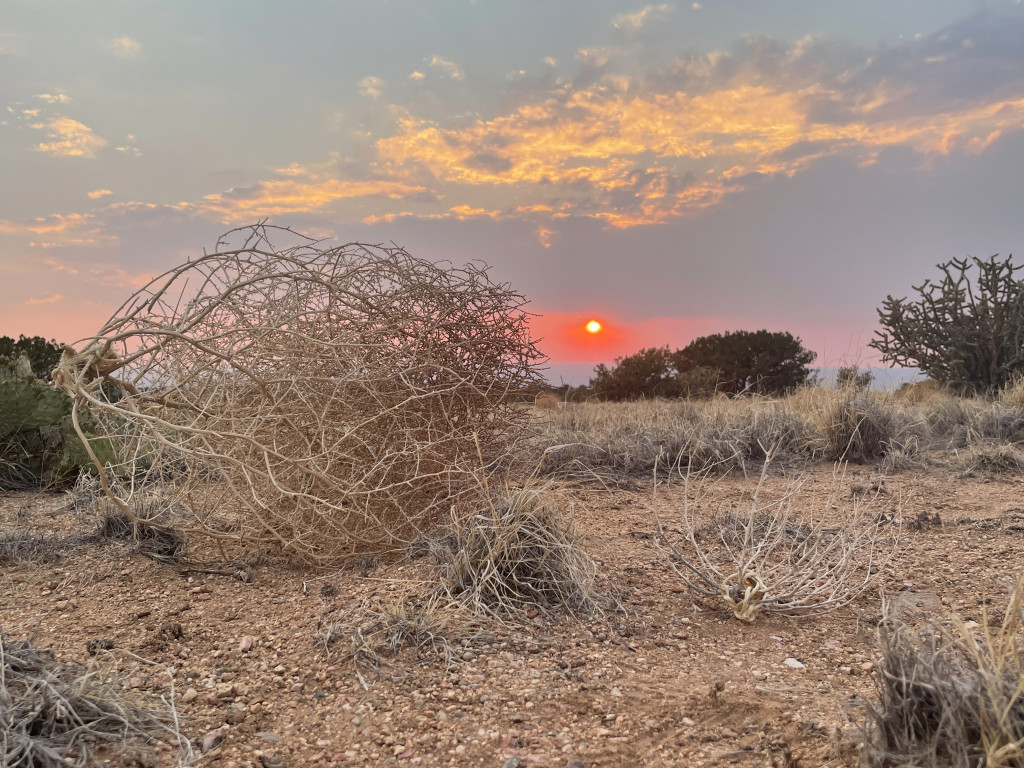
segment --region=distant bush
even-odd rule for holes
[[[673,352],[667,347],[642,349],[632,355],[617,358],[613,367],[598,365],[590,385],[596,395],[604,400],[617,401],[645,398],[708,397],[719,393],[728,395],[749,394],[782,395],[806,384],[810,375],[809,364],[815,359],[815,353],[804,349],[799,339],[788,333],[763,331],[740,331],[697,338],[683,349]]]
[[[862,374],[857,366],[844,366],[839,368],[837,375],[837,387],[840,388],[869,389],[873,379],[873,375],[871,371],[866,369]]]
[[[49,380],[51,372],[58,364],[64,346],[53,340],[47,340],[40,336],[30,337],[20,335],[17,340],[7,336],[0,336],[0,356],[15,361],[20,358],[26,358],[35,377]]]

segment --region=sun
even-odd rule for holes
[[[602,330],[602,324],[598,321],[592,319],[586,323],[585,327],[588,332],[592,334],[596,334]]]

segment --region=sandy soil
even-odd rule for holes
[[[874,587],[851,605],[823,617],[799,620],[766,615],[749,625],[688,592],[652,545],[651,481],[640,478],[619,489],[572,488],[576,521],[606,585],[619,596],[624,612],[609,611],[584,621],[537,616],[524,626],[451,627],[455,656],[444,662],[425,649],[402,651],[365,689],[341,643],[328,651],[317,637],[330,622],[396,603],[401,595],[428,593],[437,573],[428,556],[393,564],[366,563],[330,573],[296,568],[274,556],[247,568],[248,582],[238,581],[233,568],[214,574],[153,561],[116,543],[77,545],[49,563],[9,563],[0,568],[0,628],[9,637],[35,636],[38,645],[53,648],[59,658],[86,661],[97,640],[159,663],[150,667],[123,657],[126,684],[142,694],[172,694],[186,735],[195,742],[202,765],[267,768],[338,765],[580,766],[855,765],[861,715],[857,702],[872,695],[880,596]],[[881,508],[903,517],[902,549],[877,580],[898,610],[956,614],[980,622],[999,614],[1018,570],[1024,534],[1024,481],[1018,478],[960,478],[937,470],[888,477]],[[78,519],[58,495],[12,494],[0,501],[0,532],[88,532],[96,519]],[[827,493],[834,488],[832,466],[811,467],[797,509],[828,508]],[[751,482],[732,477],[717,486],[704,511],[709,516],[750,493]],[[111,765],[174,765],[172,746],[162,745],[111,759]],[[842,481],[856,490],[873,472],[859,467]],[[669,503],[661,509],[669,526],[679,524],[678,512]]]

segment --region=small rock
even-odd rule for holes
[[[237,725],[245,721],[246,715],[245,705],[236,702],[230,705],[225,716],[226,722],[231,725]]]
[[[501,764],[500,768],[519,768],[521,764],[522,760],[519,756],[513,756],[508,759]]]
[[[209,753],[221,745],[225,737],[225,733],[223,728],[217,728],[207,733],[202,737],[201,744],[201,751],[204,753]]]
[[[843,665],[838,668],[839,672],[844,675],[851,675],[853,670],[850,666]]]
[[[261,739],[268,742],[277,742],[281,740],[282,736],[279,734],[272,732],[267,732],[258,732],[257,736]]]
[[[462,659],[465,661],[472,661],[476,658],[476,654],[472,651],[466,650],[462,655]]]
[[[803,663],[792,657],[787,657],[782,663],[787,666],[794,669],[802,669],[806,666]]]
[[[191,702],[195,700],[199,695],[198,691],[194,688],[188,688],[181,697],[181,702],[186,704]]]
[[[695,725],[695,721],[689,717],[685,716],[681,718],[681,722],[684,726],[691,727]]]
[[[570,762],[566,764],[565,768],[584,768],[584,764],[581,760],[575,759],[570,761]]]
[[[610,697],[622,697],[623,695],[619,687],[612,687],[610,693]]]
[[[260,761],[263,767],[264,768],[287,768],[281,760],[274,752],[265,752],[260,757]]]
[[[865,662],[860,665],[860,669],[865,673],[869,672],[873,670],[875,665],[873,662]]]
[[[241,638],[239,645],[239,652],[244,653],[250,651],[253,645],[253,638],[247,635]]]
[[[234,695],[234,686],[230,683],[218,683],[215,690],[216,698],[221,699],[232,698]]]

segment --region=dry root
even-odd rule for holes
[[[692,555],[684,555],[670,536],[658,511],[658,492],[655,486],[653,509],[658,531],[654,544],[665,554],[672,569],[691,589],[705,596],[721,599],[739,620],[751,622],[763,611],[792,616],[814,616],[845,606],[866,589],[878,571],[891,556],[899,540],[888,519],[873,508],[872,499],[834,499],[850,508],[840,509],[837,502],[836,520],[798,519],[793,509],[802,485],[796,481],[777,499],[764,501],[764,486],[771,460],[768,455],[747,513],[738,514],[730,510],[701,525],[696,517],[710,481],[709,470],[695,474],[678,468],[683,480],[683,506],[678,534]]]
[[[201,256],[155,279],[131,298],[79,352],[69,346],[53,379],[76,398],[75,416],[85,406],[98,417],[104,436],[119,445],[119,463],[101,467],[104,487],[130,517],[134,497],[158,487],[169,504],[189,510],[191,530],[253,549],[273,542],[311,562],[335,561],[359,552],[397,550],[420,533],[432,531],[465,496],[477,494],[472,472],[502,460],[532,417],[513,402],[537,377],[533,369],[541,358],[529,336],[523,298],[504,285],[492,284],[482,266],[449,267],[414,258],[400,248],[352,244],[326,249],[287,230],[258,226],[231,232],[214,253]],[[287,239],[293,244],[276,249],[269,238]]]

